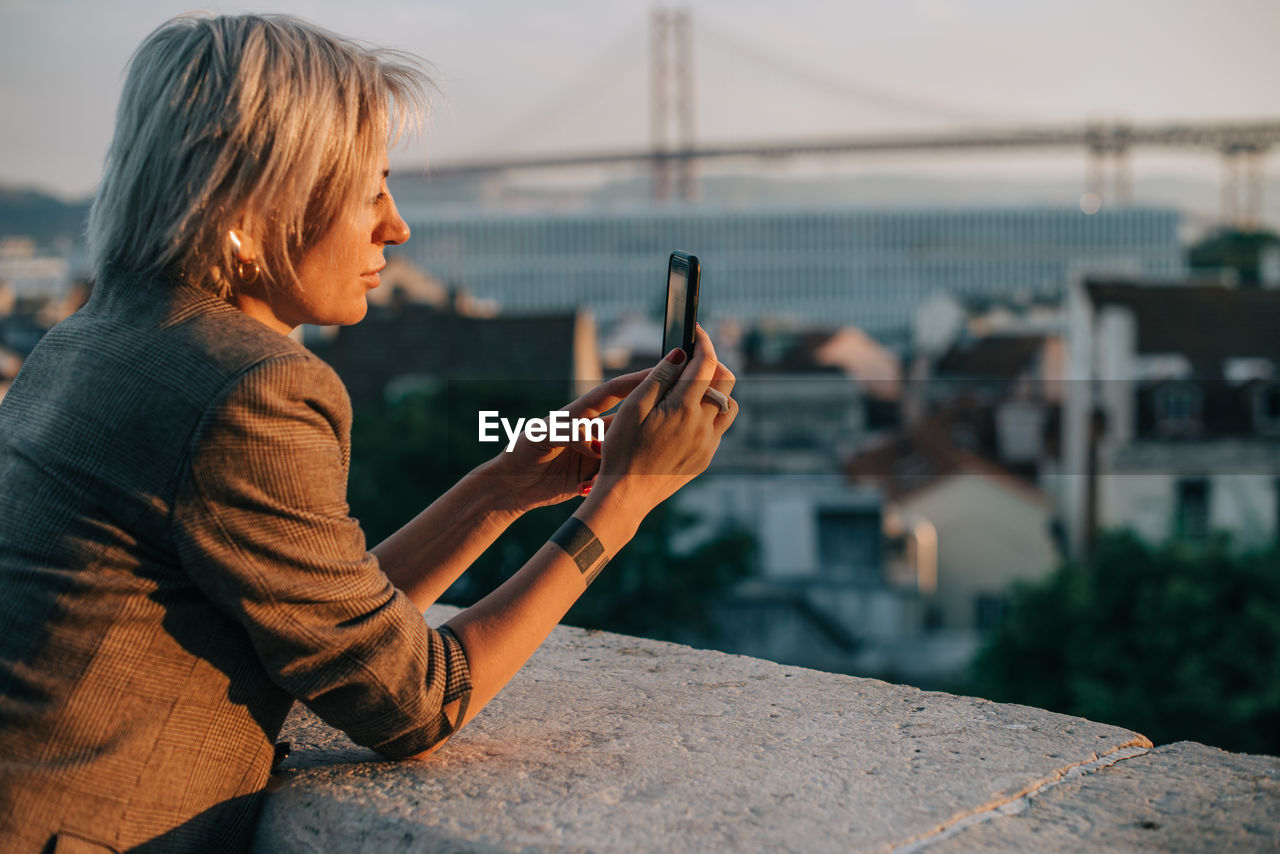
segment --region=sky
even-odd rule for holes
[[[773,0],[697,0],[684,4],[694,20],[695,135],[699,142],[750,142],[903,130],[1093,121],[1280,119],[1280,0]],[[292,13],[351,37],[412,52],[430,62],[440,89],[429,131],[394,157],[396,168],[475,157],[644,146],[649,141],[648,28],[651,0],[438,0],[383,0],[370,10],[348,0],[278,0],[270,6],[207,6],[214,12],[273,11]],[[193,10],[190,1],[0,0],[0,184],[39,188],[70,198],[89,195],[98,179],[127,60],[141,39],[164,19]],[[1280,154],[1267,158],[1268,175],[1275,175]]]

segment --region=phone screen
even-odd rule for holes
[[[688,282],[688,266],[682,260],[673,256],[669,268],[666,309],[665,313],[666,321],[664,335],[663,354],[669,352],[676,346],[683,346],[683,338]]]
[[[669,263],[663,345],[664,354],[679,346],[684,348],[687,356],[692,356],[693,344],[693,329],[697,304],[697,292],[699,271],[696,257],[677,252],[672,254]]]

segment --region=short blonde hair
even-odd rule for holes
[[[419,60],[407,54],[364,46],[292,17],[271,15],[216,16],[196,15],[173,18],[147,36],[131,59],[102,180],[91,209],[88,232],[92,269],[99,282],[112,270],[180,277],[224,297],[234,280],[235,257],[227,232],[241,227],[262,246],[257,262],[271,287],[299,288],[295,267],[305,251],[325,234],[343,208],[367,191],[371,166],[408,126],[419,124],[425,115],[430,84]]]

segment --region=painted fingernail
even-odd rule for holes
[[[590,494],[592,490],[592,484],[585,484],[581,489],[581,495],[585,496]]]
[[[592,440],[590,444],[591,449],[593,453],[599,454],[601,450],[601,443],[597,440]]]
[[[666,360],[676,365],[680,365],[685,359],[685,354],[682,348],[677,348],[667,355]]]

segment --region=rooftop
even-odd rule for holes
[[[1280,290],[1231,289],[1217,285],[1173,284],[1163,285],[1116,281],[1090,280],[1086,285],[1089,296],[1095,306],[1117,305],[1131,310],[1135,316],[1137,335],[1137,352],[1142,354],[1181,353],[1188,357],[1195,375],[1205,377],[1222,377],[1222,365],[1232,358],[1247,357],[1265,358],[1280,366],[1280,336],[1276,335],[1276,318],[1280,313]],[[1228,334],[1207,334],[1212,331],[1221,331]]]

